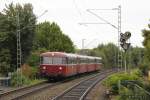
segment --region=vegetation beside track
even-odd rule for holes
[[[41,82],[46,81],[45,79],[38,79],[34,78],[36,79],[30,78],[29,78],[25,76],[19,72],[18,73],[16,72],[12,75],[11,82],[11,86],[16,86],[14,87],[19,86],[27,86],[37,84]]]
[[[103,81],[103,85],[108,88],[110,95],[113,96],[113,100],[135,100],[139,99],[139,97],[139,96],[143,97],[142,96],[146,98],[150,96],[148,93],[149,91],[150,93],[150,81],[147,77],[143,76],[144,73],[139,69],[135,69],[131,70],[131,71],[127,73],[123,72],[117,73],[110,76],[105,80]],[[135,97],[133,98],[128,98],[130,97]],[[142,99],[140,99],[140,100],[144,100]],[[147,98],[146,100],[148,100]]]
[[[135,80],[140,81],[141,77],[141,74],[139,70],[137,69],[135,69],[129,73],[122,72],[111,75],[105,80],[103,82],[104,85],[110,88],[110,91],[114,94],[118,94],[118,82],[120,81],[131,80]]]

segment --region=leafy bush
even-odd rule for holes
[[[150,68],[147,64],[141,64],[139,67],[139,68],[141,71],[143,75],[148,75],[148,70],[149,72]]]
[[[38,71],[38,67],[31,67],[27,64],[25,64],[23,65],[21,70],[22,70],[23,75],[31,79],[34,79],[37,75]]]
[[[12,71],[12,67],[10,65],[11,58],[10,51],[7,49],[0,48],[0,71],[1,75],[6,76],[7,76],[8,72]]]
[[[28,59],[27,62],[30,66],[38,66],[40,62],[40,60],[39,53],[32,53]]]
[[[37,74],[38,76],[39,68],[37,67],[31,67],[32,69],[32,73],[30,77],[32,79],[34,79],[38,77]]]
[[[139,80],[141,75],[139,70],[135,69],[137,70],[133,70],[130,74],[130,75],[127,73],[120,73],[114,74],[108,77],[103,83],[105,85],[109,87],[110,87],[110,88],[113,93],[114,94],[118,94],[118,83],[119,81],[132,80]]]
[[[141,70],[137,69],[135,69],[131,71],[131,74],[139,77],[142,77],[142,73]]]
[[[11,85],[14,86],[21,86],[25,85],[30,84],[30,80],[29,79],[19,72],[16,72],[12,75],[11,80]]]

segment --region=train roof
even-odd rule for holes
[[[40,56],[53,57],[53,56],[58,57],[69,57],[78,58],[76,57],[81,58],[95,59],[103,59],[101,57],[97,57],[89,56],[82,55],[70,53],[60,52],[44,52],[46,53],[42,53]]]

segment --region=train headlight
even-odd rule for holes
[[[47,69],[46,68],[46,66],[43,66],[43,70]]]
[[[59,70],[62,70],[62,67],[59,67]]]

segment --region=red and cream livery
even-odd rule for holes
[[[100,57],[84,56],[76,54],[67,53],[59,52],[45,52],[40,55],[41,60],[40,67],[40,71],[41,75],[43,75],[49,78],[54,78],[67,77],[75,75],[82,73],[90,72],[100,70],[101,66],[101,59]]]

